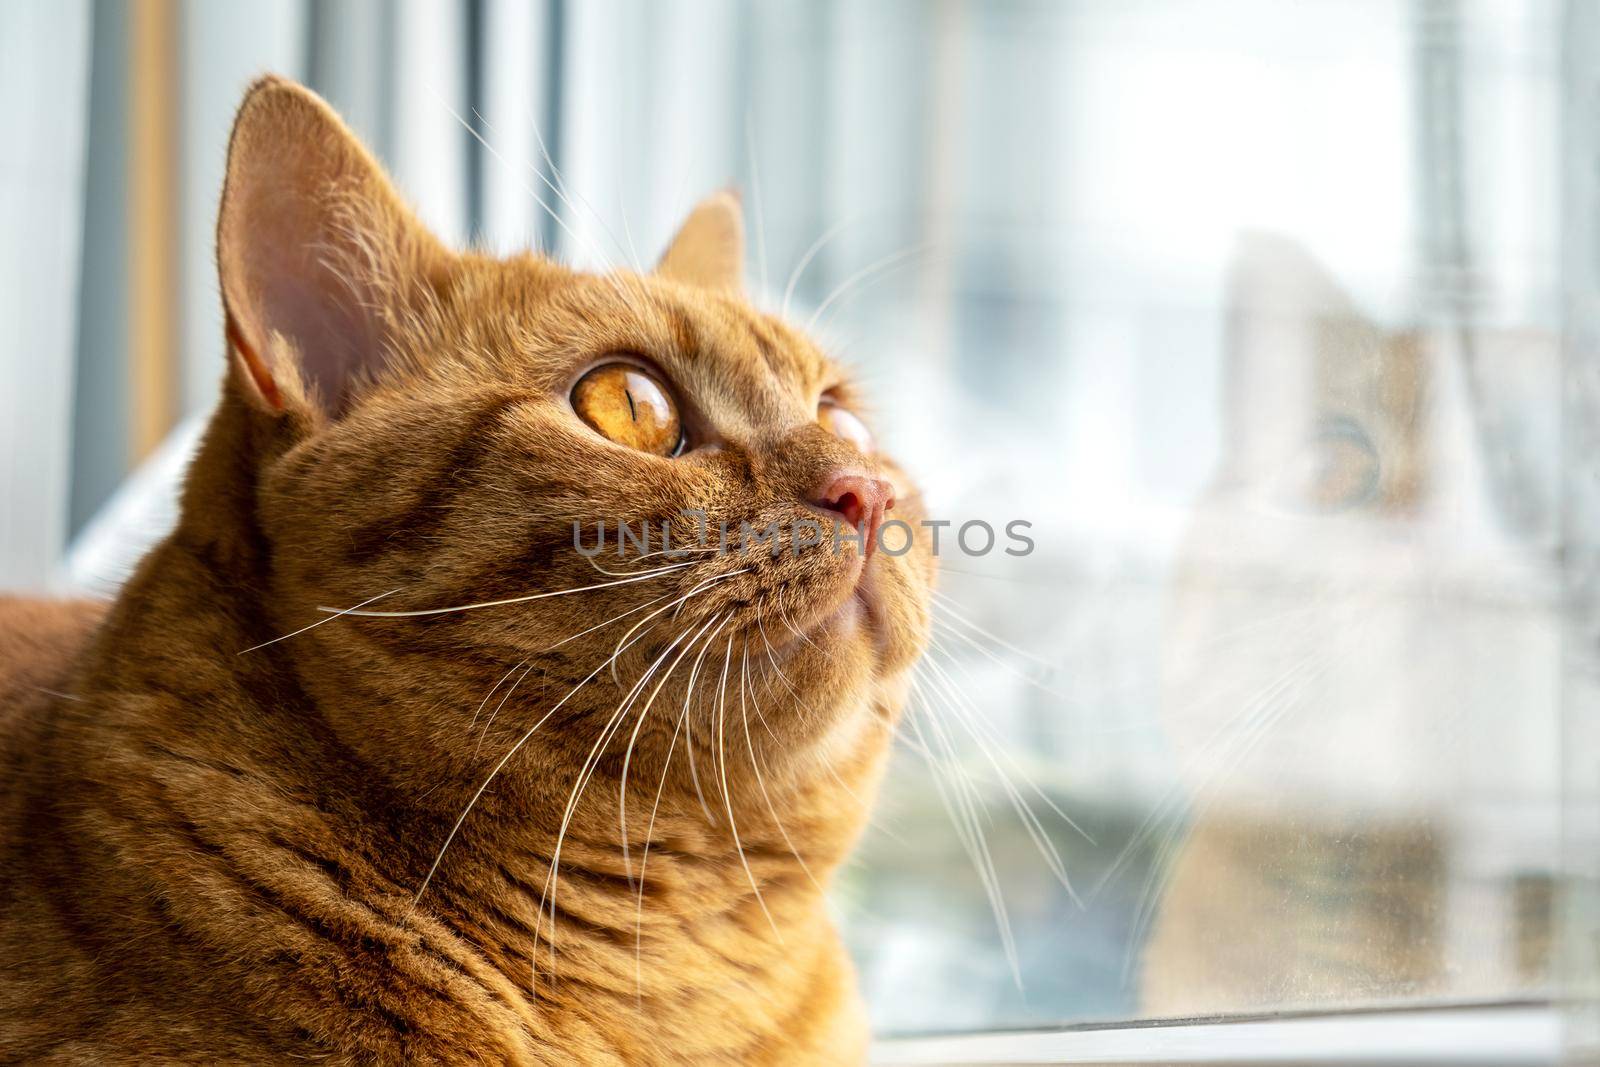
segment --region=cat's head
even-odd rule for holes
[[[1305,522],[1404,520],[1416,514],[1428,493],[1428,370],[1423,337],[1414,331],[1389,331],[1363,315],[1320,263],[1292,241],[1271,233],[1248,233],[1241,239],[1232,266],[1223,418],[1227,436],[1213,496],[1226,495],[1258,516],[1267,511]]]
[[[230,493],[262,561],[264,628],[283,634],[353,604],[395,615],[350,615],[273,646],[270,655],[290,657],[344,742],[397,777],[471,783],[540,722],[528,749],[581,764],[596,747],[687,781],[683,750],[724,748],[726,773],[742,780],[757,762],[773,778],[876,744],[895,716],[900,680],[923,646],[933,562],[919,542],[903,555],[867,554],[832,530],[921,516],[918,494],[899,467],[873,445],[851,377],[807,336],[745,300],[741,285],[743,230],[737,198],[717,193],[690,215],[653,272],[580,273],[533,254],[502,259],[446,249],[407,209],[377,164],[327,106],[302,87],[269,78],[252,89],[235,121],[217,245],[231,362],[223,409],[190,487],[184,521]],[[617,522],[652,531],[647,558],[631,541],[618,557]],[[738,541],[778,523],[782,545]],[[665,523],[688,555],[659,555]],[[812,537],[807,519],[822,523],[823,543],[795,548]]]

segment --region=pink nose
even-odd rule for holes
[[[812,501],[814,505],[837,514],[847,523],[862,533],[865,545],[864,558],[869,560],[876,546],[878,532],[884,521],[885,515],[894,505],[893,488],[889,482],[854,471],[837,471],[824,482]]]

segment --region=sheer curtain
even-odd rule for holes
[[[0,322],[7,324],[0,350],[0,429],[5,448],[0,475],[0,586],[43,585],[58,564],[67,538],[75,350],[89,87],[90,7],[86,0],[24,0],[0,8],[0,219]]]

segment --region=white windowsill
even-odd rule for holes
[[[874,1043],[872,1062],[879,1065],[1105,1064],[1192,1065],[1357,1065],[1395,1067],[1555,1067],[1561,1060],[1561,1016],[1554,1006],[1539,1004],[1507,1004],[1225,1020],[1142,1023],[1123,1026],[1089,1026],[1049,1031],[1023,1031],[889,1039]]]

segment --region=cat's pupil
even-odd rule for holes
[[[664,457],[676,455],[682,443],[682,428],[677,408],[665,384],[649,371],[635,364],[617,362],[600,365],[586,373],[573,389],[571,401],[574,412],[598,434],[618,444]]]

